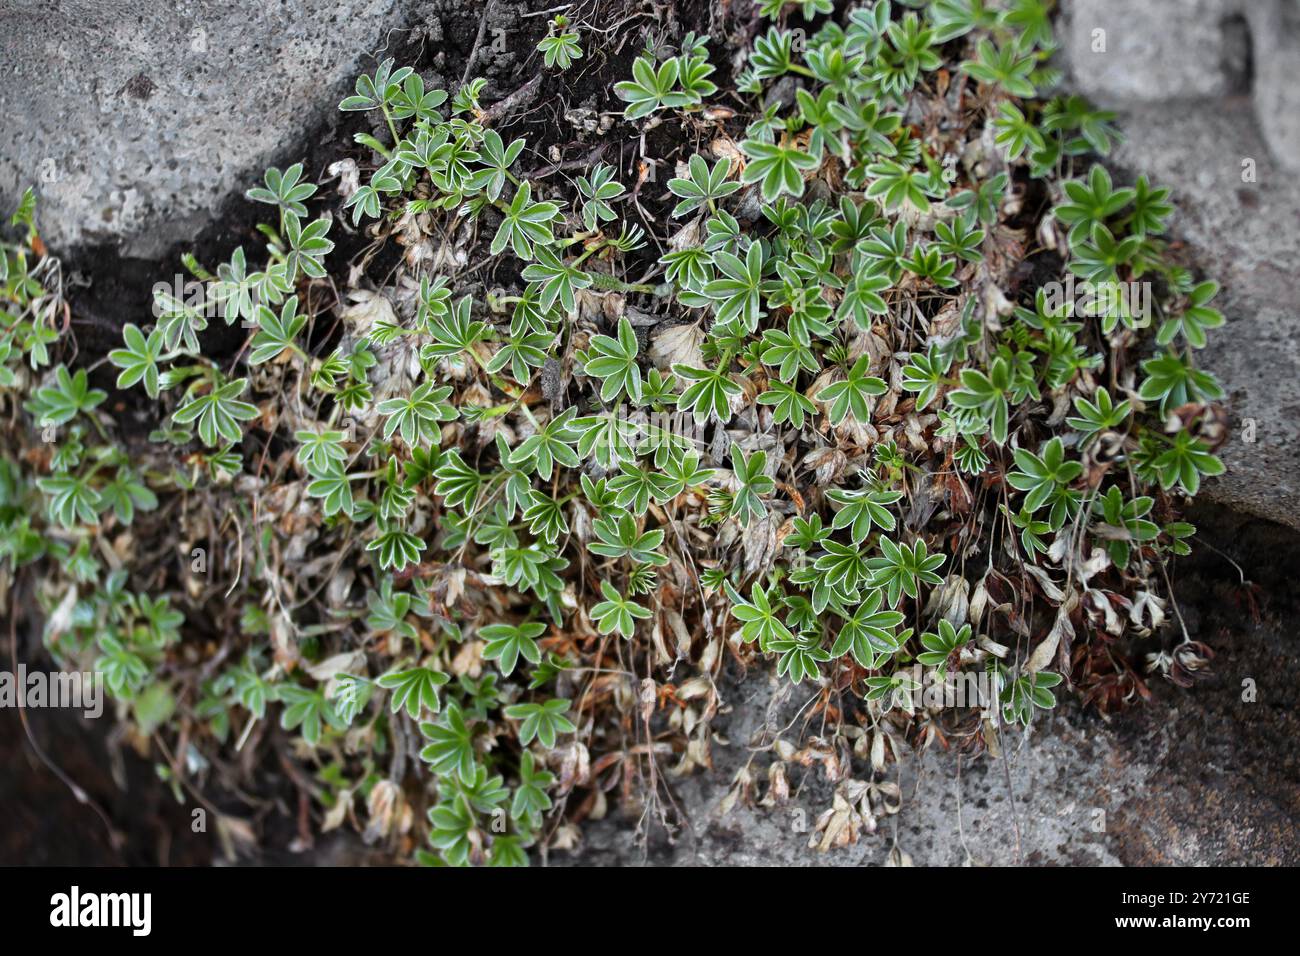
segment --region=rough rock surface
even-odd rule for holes
[[[401,40],[425,4],[393,0],[347,0],[337,3],[164,0],[8,0],[0,9],[0,141],[0,194],[7,208],[28,184],[36,185],[41,199],[40,218],[47,242],[57,249],[113,242],[122,256],[157,257],[176,242],[189,239],[209,223],[223,200],[255,184],[266,165],[300,160],[308,134],[326,118],[361,69],[371,68],[393,39]]]
[[[1231,30],[1224,23],[1241,11],[1242,0],[1069,0],[1062,5],[1070,25],[1063,42],[1079,90],[1099,102],[1159,102],[1178,99],[1218,97],[1231,93],[1241,80],[1241,57]],[[1263,4],[1273,0],[1246,0]]]

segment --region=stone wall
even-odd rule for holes
[[[40,195],[40,221],[48,244],[62,252],[87,245],[114,244],[122,257],[158,257],[202,230],[217,214],[223,201],[250,188],[267,165],[304,158],[309,134],[331,114],[359,71],[371,68],[387,47],[423,22],[424,4],[401,0],[293,0],[270,4],[233,0],[202,2],[195,0],[7,0],[0,8],[0,194],[9,204],[32,182]]]

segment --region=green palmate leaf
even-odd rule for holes
[[[798,684],[805,678],[816,680],[820,673],[818,665],[832,659],[830,652],[821,646],[818,634],[810,632],[792,635],[789,639],[779,638],[771,643],[769,650],[778,654],[777,672],[778,676],[788,676],[791,681]]]
[[[929,194],[942,195],[943,191],[929,174],[912,169],[892,160],[883,160],[867,167],[866,173],[872,180],[866,192],[867,196],[882,199],[887,209],[894,209],[906,202],[922,213],[930,210]]]
[[[129,698],[148,678],[149,668],[145,661],[112,635],[101,635],[96,642],[103,654],[97,658],[94,665],[96,672],[102,673],[110,690],[116,694]]]
[[[972,635],[971,624],[965,623],[958,630],[947,618],[940,618],[936,632],[923,632],[919,638],[926,650],[917,656],[918,662],[924,665],[938,667],[941,673],[945,671],[947,663],[951,656],[971,641]]]
[[[703,287],[704,294],[715,302],[718,323],[725,323],[737,319],[749,333],[754,331],[760,318],[764,315],[761,305],[762,280],[765,258],[761,244],[755,242],[750,245],[743,259],[728,252],[718,251],[712,258],[722,276]]]
[[[978,29],[989,29],[998,23],[998,11],[989,9],[984,0],[936,0],[929,9],[929,17],[935,28],[935,42],[944,43]]]
[[[1112,486],[1105,495],[1093,500],[1093,513],[1102,520],[1094,527],[1094,531],[1105,543],[1105,547],[1116,566],[1122,569],[1127,568],[1134,545],[1140,547],[1145,543],[1155,540],[1159,536],[1160,528],[1156,523],[1146,519],[1154,504],[1154,499],[1148,496],[1139,496],[1127,501],[1118,486]]]
[[[303,164],[298,162],[282,172],[277,167],[269,167],[264,174],[265,187],[256,187],[245,193],[249,199],[273,205],[280,209],[285,214],[300,218],[306,217],[307,209],[305,202],[313,196],[317,190],[316,185],[309,182],[302,182]]]
[[[552,801],[547,792],[555,784],[555,775],[537,765],[531,752],[525,750],[520,758],[519,773],[519,783],[514,792],[510,807],[510,815],[512,819],[536,827],[542,814],[553,806]]]
[[[1000,173],[979,186],[977,190],[964,190],[946,200],[944,205],[957,210],[973,210],[979,222],[987,226],[996,222],[1009,180],[1007,173]]]
[[[86,369],[78,369],[74,375],[63,364],[55,369],[55,384],[36,390],[36,405],[41,411],[38,420],[42,426],[64,424],[80,413],[89,413],[107,398],[107,393],[100,389],[89,387]]]
[[[250,365],[256,365],[274,359],[288,348],[303,354],[294,341],[307,324],[308,316],[297,312],[299,301],[297,295],[287,298],[278,315],[265,305],[259,305],[254,312],[259,329],[252,339],[248,361]]]
[[[591,610],[591,617],[601,634],[616,633],[625,638],[631,639],[635,630],[635,619],[648,619],[652,615],[648,609],[624,597],[607,581],[600,581],[600,588],[604,600],[593,606]]]
[[[420,537],[397,528],[389,528],[382,531],[366,545],[366,551],[377,551],[381,570],[400,572],[410,565],[418,562],[420,553],[425,549],[426,543]]]
[[[830,651],[831,656],[838,658],[851,651],[858,664],[867,668],[878,668],[883,657],[894,654],[902,645],[895,630],[904,621],[905,617],[902,612],[891,610],[880,610],[885,595],[879,590],[870,590],[860,605],[845,619]]]
[[[241,378],[222,384],[214,384],[209,392],[192,398],[172,415],[173,422],[180,425],[196,422],[200,437],[207,446],[216,447],[228,442],[237,443],[242,439],[243,431],[240,422],[257,418],[260,413],[256,406],[240,400],[247,386],[247,379]]]
[[[555,203],[546,201],[532,202],[532,186],[526,180],[518,188],[515,195],[505,210],[503,220],[491,243],[490,250],[493,255],[497,255],[510,247],[520,259],[531,260],[535,244],[551,244],[554,240],[551,223],[559,214],[559,208]]]
[[[1004,149],[1006,158],[1010,161],[1017,159],[1028,149],[1042,149],[1045,145],[1042,134],[1034,124],[1026,118],[1023,112],[1010,102],[1002,102],[999,107],[998,115],[993,122],[995,133],[995,143]]]
[[[1109,173],[1102,165],[1094,165],[1091,171],[1087,183],[1079,180],[1066,181],[1062,186],[1067,200],[1054,209],[1055,217],[1069,228],[1068,238],[1072,246],[1087,239],[1096,225],[1104,225],[1107,219],[1116,215],[1132,202],[1135,194],[1133,189],[1115,189]]]
[[[782,382],[791,383],[801,370],[812,372],[820,371],[820,367],[810,347],[787,333],[774,329],[764,331],[762,342],[763,346],[760,356],[764,364],[779,368],[778,375]]]
[[[128,323],[123,328],[124,347],[110,351],[108,356],[110,361],[122,370],[118,376],[116,386],[122,390],[143,381],[147,395],[156,399],[160,393],[158,361],[163,351],[163,332],[156,328],[146,336],[136,325]]]
[[[962,387],[949,393],[948,400],[952,406],[978,415],[986,422],[992,438],[999,445],[1005,444],[1009,430],[1011,379],[1011,366],[1003,356],[999,356],[990,363],[988,374],[976,368],[964,368],[960,376]]]
[[[519,730],[519,742],[525,747],[535,739],[547,750],[554,749],[559,734],[576,733],[577,728],[566,715],[571,702],[561,699],[553,699],[540,703],[518,703],[505,708],[506,717],[521,721]]]
[[[609,490],[614,493],[614,506],[629,510],[631,514],[637,517],[644,515],[656,490],[654,476],[650,470],[629,462],[622,462],[619,467],[619,473],[608,481]]]
[[[866,489],[855,491],[844,489],[832,489],[827,492],[828,499],[840,506],[833,519],[832,528],[836,530],[849,528],[852,541],[857,545],[868,537],[873,527],[892,532],[896,525],[896,520],[888,508],[903,498],[903,492],[886,490]]]
[[[651,479],[656,500],[663,504],[670,502],[688,488],[696,487],[710,480],[714,474],[712,469],[700,467],[700,457],[697,452],[674,454],[663,465],[662,473],[652,474]]]
[[[621,394],[626,394],[634,403],[641,400],[641,373],[637,362],[638,344],[634,328],[625,316],[619,319],[617,339],[600,334],[591,339],[591,350],[582,357],[585,374],[602,379],[601,400],[608,402],[616,400]]]
[[[120,523],[127,525],[131,524],[137,507],[144,511],[151,511],[157,508],[158,504],[157,498],[136,473],[126,466],[118,468],[113,478],[99,489],[96,510],[101,512],[111,508]]]
[[[277,697],[285,706],[281,713],[280,726],[286,730],[298,730],[306,743],[314,747],[319,742],[324,726],[328,725],[336,730],[345,730],[346,726],[331,702],[326,700],[322,689],[311,689],[293,684],[283,684],[278,687]]]
[[[1023,54],[1021,49],[1014,43],[1008,43],[998,48],[990,40],[984,39],[977,44],[977,58],[972,61],[966,61],[961,64],[961,70],[982,83],[999,86],[1012,95],[1032,99],[1037,93],[1031,78],[1035,65],[1034,59]]]
[[[441,122],[442,116],[435,110],[447,100],[447,93],[441,89],[426,90],[424,79],[416,73],[403,78],[400,87],[390,92],[386,97],[390,116],[395,120],[414,118],[436,123]]]
[[[546,625],[540,622],[527,622],[519,625],[495,624],[480,628],[479,635],[486,643],[483,653],[484,659],[496,661],[502,675],[507,677],[512,674],[520,657],[534,664],[540,663],[542,653],[536,639],[546,632]]]
[[[934,229],[938,240],[936,244],[942,255],[957,257],[972,262],[980,262],[984,257],[979,247],[985,236],[984,230],[977,228],[977,213],[971,210],[955,218],[950,222],[936,222]]]
[[[811,173],[821,165],[820,156],[810,154],[796,148],[747,139],[740,142],[740,147],[749,159],[742,174],[742,183],[759,183],[764,202],[774,202],[781,195],[787,193],[796,198],[803,195],[805,173]]]
[[[858,272],[852,281],[846,286],[843,299],[837,313],[839,319],[851,317],[860,328],[871,329],[873,317],[888,314],[889,306],[881,294],[892,286],[893,282],[887,274],[864,270]]]
[[[1131,403],[1127,400],[1114,404],[1107,389],[1099,388],[1091,401],[1081,396],[1075,397],[1074,404],[1078,416],[1066,418],[1066,424],[1083,435],[1082,447],[1086,448],[1105,431],[1119,429],[1127,419],[1131,411]]]
[[[599,163],[592,169],[590,177],[580,175],[576,181],[579,193],[584,199],[582,214],[584,227],[589,231],[596,231],[601,223],[614,220],[617,216],[609,203],[623,194],[625,188],[614,178],[615,172],[614,168],[604,163]]]
[[[592,527],[599,541],[588,542],[587,549],[595,554],[612,558],[626,557],[637,563],[664,566],[668,564],[668,558],[657,551],[664,539],[664,531],[658,529],[642,532],[638,530],[636,519],[630,514],[625,513],[616,518],[599,518],[594,521]]]
[[[870,375],[870,357],[864,354],[850,369],[845,380],[832,383],[817,394],[817,401],[828,404],[828,414],[833,424],[838,424],[851,414],[856,421],[866,424],[871,420],[871,399],[887,392],[887,385],[882,379]]]
[[[1073,258],[1068,266],[1072,273],[1095,283],[1118,282],[1118,269],[1133,262],[1141,247],[1141,239],[1135,235],[1118,240],[1107,226],[1095,223],[1087,239],[1072,244]]]
[[[570,407],[559,414],[534,434],[526,438],[510,455],[511,464],[522,466],[525,472],[534,471],[544,480],[550,480],[556,464],[569,468],[578,467],[580,461],[572,446],[579,438],[575,423],[576,409]]]
[[[942,288],[951,288],[960,284],[953,277],[957,263],[951,260],[944,260],[939,249],[923,243],[917,243],[910,256],[903,263],[904,268],[918,277],[929,281]]]
[[[331,464],[325,468],[308,484],[307,492],[310,497],[322,499],[322,511],[327,517],[339,514],[351,516],[354,510],[354,499],[351,488],[351,477],[345,474],[341,466],[337,464]]]
[[[1139,388],[1139,397],[1146,402],[1158,401],[1161,413],[1192,402],[1206,402],[1221,399],[1224,393],[1213,374],[1193,367],[1190,358],[1171,353],[1144,361],[1141,366],[1147,377]]]
[[[571,313],[576,307],[576,291],[590,287],[594,281],[591,275],[583,272],[575,266],[563,261],[547,247],[539,245],[534,250],[537,261],[526,267],[522,276],[531,283],[536,283],[539,288],[539,300],[542,308],[549,311],[558,304],[567,312]]]
[[[346,462],[348,457],[347,450],[342,446],[348,434],[344,431],[327,429],[322,431],[302,430],[296,431],[294,437],[299,443],[298,458],[313,475],[323,475]]]
[[[449,449],[434,473],[436,479],[435,494],[444,498],[447,507],[473,510],[484,479],[480,473],[465,462],[457,450]]]
[[[615,411],[573,419],[574,430],[578,433],[577,454],[581,460],[592,459],[605,470],[615,470],[621,462],[630,461],[634,456],[633,444],[638,434],[638,426],[627,417]]]
[[[537,50],[543,53],[546,67],[565,70],[584,55],[577,32],[567,31],[546,36],[537,44]]]
[[[446,674],[423,667],[417,667],[405,670],[390,672],[379,677],[376,682],[382,688],[392,691],[390,702],[391,713],[395,713],[404,708],[412,720],[419,720],[424,710],[436,715],[442,708],[438,688],[447,684],[450,678]]]
[[[1168,345],[1179,334],[1193,348],[1201,349],[1207,345],[1207,331],[1221,327],[1226,320],[1220,311],[1208,307],[1208,303],[1216,294],[1219,287],[1217,282],[1207,281],[1199,284],[1193,288],[1181,313],[1163,323],[1157,335],[1157,344]]]
[[[394,59],[388,58],[379,64],[373,76],[362,74],[355,82],[355,94],[347,97],[339,104],[339,109],[345,111],[368,110],[378,108],[396,99],[401,90],[401,83],[413,74],[411,67],[403,67],[393,72]]]
[[[727,180],[731,167],[730,159],[724,156],[710,168],[702,156],[695,154],[688,161],[688,177],[670,179],[667,185],[670,191],[681,199],[672,212],[673,217],[681,217],[704,207],[713,210],[717,202],[741,188],[741,182]]]
[[[760,450],[747,457],[737,448],[733,448],[732,456],[733,468],[737,487],[731,503],[730,514],[737,519],[742,526],[747,526],[752,519],[762,517],[767,511],[761,497],[770,494],[775,490],[775,481],[765,473],[767,465],[767,453]]]
[[[720,369],[699,368],[677,363],[673,368],[674,374],[690,383],[677,399],[677,406],[684,411],[689,410],[697,424],[704,424],[711,414],[724,424],[731,420],[729,396],[742,394],[742,388]]]
[[[627,103],[624,116],[630,120],[641,119],[662,108],[687,106],[692,98],[677,88],[682,64],[678,57],[669,58],[656,69],[653,58],[643,54],[632,63],[632,80],[615,83],[614,90],[616,96]]]
[[[378,592],[372,591],[367,592],[367,604],[370,611],[365,619],[366,626],[375,634],[393,634],[413,640],[418,636],[415,628],[406,618],[410,612],[412,604],[411,594],[393,590],[394,583],[391,576],[384,576]]]
[[[450,799],[431,808],[427,815],[430,824],[429,843],[442,854],[441,860],[451,866],[468,866],[471,854],[477,842],[477,823],[472,809],[462,795],[454,795]]]
[[[429,316],[428,333],[434,341],[422,347],[421,357],[425,359],[448,358],[470,351],[477,342],[485,340],[489,334],[489,328],[486,323],[471,319],[472,299],[468,296],[464,296],[442,314]]]
[[[1191,497],[1198,492],[1202,477],[1218,476],[1226,470],[1222,461],[1211,453],[1208,445],[1185,431],[1173,435],[1170,447],[1158,455],[1153,462],[1154,469],[1162,488],[1167,490],[1179,485]]]
[[[919,540],[910,546],[897,544],[889,539],[881,537],[879,543],[883,556],[869,560],[868,565],[871,570],[870,586],[884,588],[891,607],[896,606],[902,594],[918,599],[920,585],[926,583],[934,585],[942,583],[942,578],[934,572],[945,563],[946,556],[941,553],[930,555],[924,541]]]
[[[747,643],[758,640],[763,648],[768,648],[773,641],[791,639],[793,635],[778,616],[778,606],[773,600],[773,594],[754,583],[751,589],[751,599],[747,601],[727,584],[727,592],[732,602],[732,613],[741,623],[741,639]]]
[[[760,404],[773,406],[773,418],[777,423],[788,422],[795,428],[802,428],[806,416],[815,415],[816,407],[799,389],[780,381],[770,383],[769,388],[756,397]]]
[[[463,782],[471,782],[475,775],[475,754],[472,731],[467,724],[460,705],[450,701],[437,722],[424,722],[419,725],[422,734],[428,742],[420,753],[421,759],[429,763],[433,772],[442,775],[454,774]]]
[[[495,374],[508,368],[513,378],[522,383],[527,383],[531,379],[530,369],[543,367],[548,357],[548,350],[555,345],[555,335],[545,332],[513,334],[487,364],[486,371]]]
[[[1004,719],[1010,722],[1018,722],[1026,725],[1030,722],[1035,708],[1050,709],[1056,705],[1056,698],[1050,689],[1060,683],[1063,679],[1060,674],[1042,671],[1022,674],[1007,684],[1001,695]]]
[[[51,519],[67,530],[79,523],[94,524],[98,517],[99,496],[84,476],[61,474],[37,479],[37,487],[48,497],[47,512]]]
[[[296,217],[288,217],[285,226],[285,239],[288,245],[285,261],[289,276],[304,276],[311,279],[324,278],[327,274],[323,260],[334,249],[334,243],[325,237],[332,223],[325,217],[302,226]]]
[[[1015,449],[1014,456],[1017,468],[1007,474],[1007,482],[1011,487],[1027,493],[1022,506],[1029,512],[1035,512],[1046,504],[1054,504],[1062,498],[1063,490],[1083,474],[1083,465],[1079,462],[1065,460],[1064,445],[1060,437],[1054,437],[1045,444],[1040,457],[1025,449]]]
[[[939,389],[944,385],[947,372],[951,362],[951,354],[931,348],[926,354],[913,353],[903,371],[902,387],[908,391],[917,393],[916,406],[918,411],[924,410],[937,396]]]
[[[190,353],[199,354],[198,333],[206,329],[209,323],[201,302],[182,301],[162,289],[156,289],[154,295],[154,314],[158,317],[157,329],[162,331],[164,346],[167,351],[173,351],[182,347]]]
[[[447,400],[452,392],[451,386],[438,386],[432,382],[425,382],[413,390],[408,396],[395,398],[379,403],[378,411],[388,417],[383,430],[384,439],[390,438],[396,432],[400,432],[403,441],[409,446],[414,446],[418,443],[435,444],[439,441],[439,422],[456,420],[457,412]]]
[[[825,553],[817,557],[813,567],[820,573],[822,585],[847,593],[855,592],[868,579],[870,572],[866,549],[858,545],[847,545],[828,539],[822,542]]]
[[[351,674],[341,674],[336,677],[336,685],[332,701],[342,723],[350,728],[369,702],[374,691],[374,683],[366,678]]]
[[[1165,221],[1174,211],[1173,205],[1167,201],[1170,194],[1169,188],[1152,188],[1147,177],[1143,175],[1138,177],[1134,187],[1133,210],[1127,218],[1125,223],[1134,234],[1142,237],[1159,235],[1165,232],[1166,226]]]
[[[467,191],[484,193],[494,202],[500,197],[509,176],[509,170],[522,152],[527,142],[522,138],[513,140],[509,145],[505,145],[498,132],[489,128],[484,131],[482,140],[473,159],[483,167],[472,172],[465,185]]]
[[[529,531],[539,539],[549,545],[553,545],[569,532],[569,525],[565,517],[561,501],[540,493],[534,493],[532,503],[524,510],[523,519],[528,525]]]

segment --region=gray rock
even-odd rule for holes
[[[28,184],[36,184],[40,199],[40,219],[47,242],[57,249],[104,242],[117,243],[122,256],[152,257],[207,225],[221,201],[257,183],[265,165],[302,158],[285,152],[301,148],[307,135],[348,90],[357,72],[374,64],[373,54],[387,47],[390,32],[406,27],[410,4],[397,0],[346,0],[328,6],[299,0],[278,4],[152,0],[8,0],[0,14],[0,124],[5,148],[0,154],[0,194],[10,205]]]
[[[1127,0],[1063,0],[1062,40],[1074,88],[1105,106],[1129,106],[1190,100],[1216,101],[1250,92],[1263,135],[1275,158],[1292,170],[1300,169],[1300,92],[1291,81],[1300,67],[1300,0],[1146,0],[1138,5]]]
[[[1253,102],[1262,133],[1274,156],[1293,170],[1300,168],[1300,91],[1294,79],[1300,74],[1300,0],[1248,3],[1246,11],[1253,51]]]
[[[1080,91],[1105,104],[1216,97],[1232,92],[1233,79],[1231,35],[1224,28],[1224,20],[1240,10],[1241,0],[1072,0],[1062,6],[1069,18],[1063,38],[1066,54]],[[1262,5],[1272,0],[1256,0]]]

